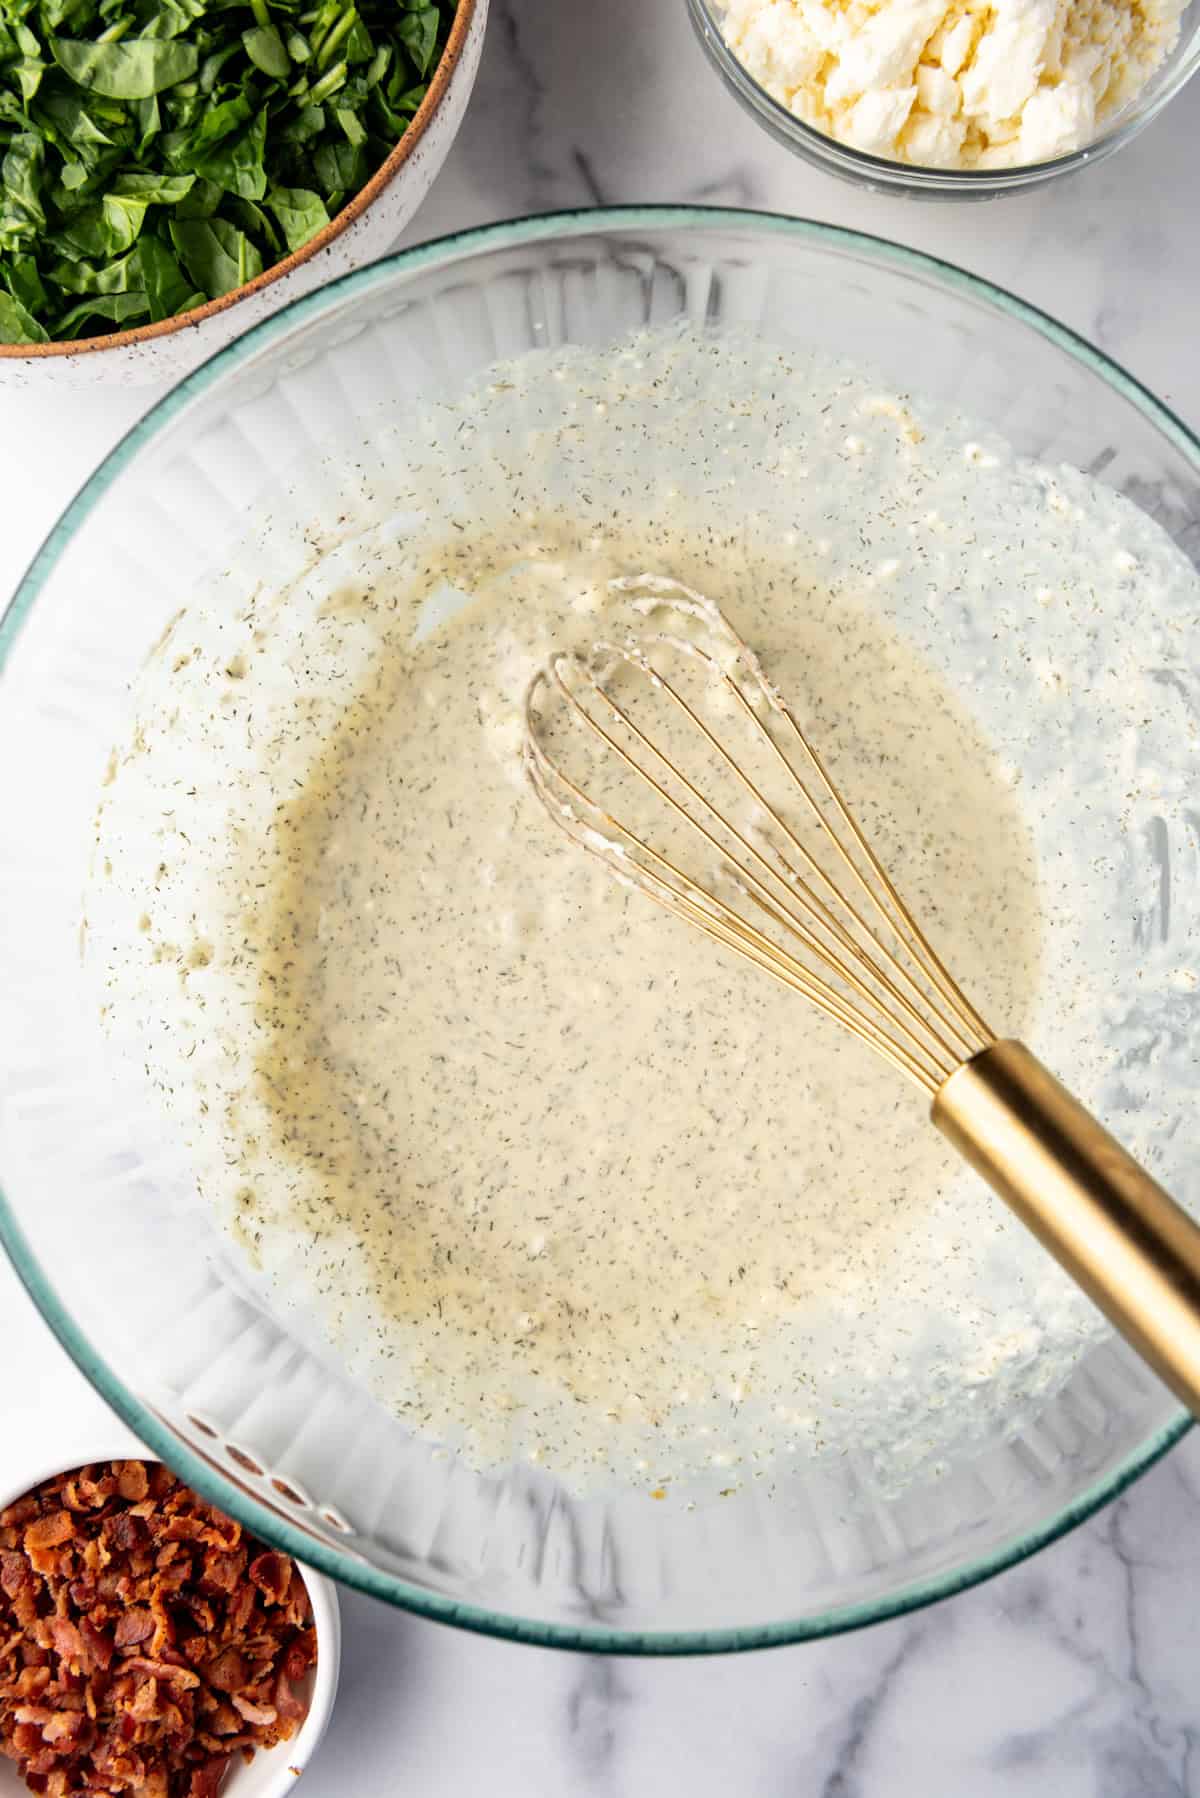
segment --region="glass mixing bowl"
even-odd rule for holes
[[[721,31],[719,10],[708,0],[686,0],[689,15],[705,51],[727,88],[770,135],[808,163],[871,191],[931,199],[985,200],[1030,189],[1102,161],[1138,135],[1180,91],[1200,66],[1200,8],[1193,4],[1185,11],[1178,41],[1137,98],[1106,124],[1102,132],[1087,146],[1044,162],[994,170],[961,170],[920,167],[875,156],[838,141],[803,122],[754,79],[728,46]]]
[[[649,1502],[644,1491],[577,1500],[532,1467],[484,1478],[407,1432],[285,1308],[264,1302],[196,1197],[187,1169],[159,1147],[156,1121],[124,1109],[80,978],[80,893],[106,759],[127,728],[128,682],[164,625],[288,480],[297,535],[332,502],[315,472],[332,444],[348,471],[373,419],[453,398],[497,358],[556,343],[607,344],[640,327],[679,320],[855,357],[905,390],[958,402],[1028,455],[1089,470],[1138,501],[1185,550],[1200,541],[1200,444],[1165,408],[1091,346],[1015,298],[956,269],[885,242],[786,218],[702,209],[637,208],[546,217],[469,232],[355,272],[263,323],[180,384],[115,449],[63,515],[18,591],[0,629],[0,741],[7,821],[0,873],[6,928],[0,950],[3,1036],[0,1234],[34,1300],[79,1366],[144,1441],[253,1532],[354,1586],[425,1615],[524,1641],[627,1652],[704,1652],[817,1637],[916,1608],[1027,1556],[1109,1500],[1185,1431],[1181,1410],[1120,1342],[1097,1340],[1035,1416],[1010,1422],[893,1492],[864,1455],[798,1467],[768,1500],[751,1489],[693,1508]]]

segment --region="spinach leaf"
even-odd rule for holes
[[[338,192],[354,192],[366,181],[366,160],[360,148],[343,141],[323,144],[317,149],[312,158],[313,168],[321,187],[326,194]]]
[[[196,47],[188,42],[143,38],[95,42],[58,38],[52,40],[53,55],[60,68],[81,88],[117,99],[145,99],[157,94],[194,74],[200,60]]]
[[[35,316],[47,305],[47,295],[35,258],[31,255],[18,253],[11,256],[3,270],[4,282],[12,297]]]
[[[41,95],[32,116],[46,136],[74,151],[76,158],[86,163],[92,160],[96,151],[113,148],[121,120],[106,120],[97,107],[76,91],[57,92],[51,89]]]
[[[189,192],[176,206],[176,216],[180,218],[204,218],[213,216],[221,204],[223,196],[221,188],[212,182],[198,177],[193,177],[194,184]]]
[[[267,115],[264,108],[244,131],[195,156],[190,165],[197,174],[229,192],[247,199],[261,199],[266,193],[267,179],[264,163],[266,141]]]
[[[307,189],[277,187],[271,190],[267,197],[267,203],[282,228],[289,251],[297,250],[329,222],[329,214],[319,194]]]
[[[206,0],[158,0],[158,5],[142,27],[142,36],[164,39],[173,38],[183,35],[195,22],[203,17],[206,10]]]
[[[0,291],[0,343],[12,345],[48,342],[49,335],[17,298],[7,291]]]
[[[312,141],[324,130],[326,121],[325,109],[319,105],[306,104],[291,116],[276,134],[276,141],[283,144],[303,144]]]
[[[108,151],[96,152],[86,161],[64,163],[58,182],[51,187],[47,198],[52,213],[56,211],[64,218],[69,218],[102,195],[108,182],[124,157],[124,153],[119,146]]]
[[[121,225],[115,230],[108,220],[103,205],[95,204],[84,208],[72,216],[68,223],[52,238],[53,248],[66,260],[85,260],[89,258],[115,258],[131,246],[136,232],[123,237]]]
[[[97,318],[113,324],[119,328],[146,316],[150,308],[145,293],[131,291],[111,294],[91,296],[81,301],[60,319],[56,333],[59,338],[69,339],[78,335],[80,326]]]
[[[255,25],[242,33],[242,40],[247,54],[256,67],[265,74],[276,79],[285,80],[291,75],[292,61],[277,28],[273,25]]]
[[[205,95],[209,95],[216,91],[224,66],[239,55],[239,43],[235,40],[218,48],[205,58],[201,64],[198,78],[199,92]]]
[[[143,236],[128,259],[128,276],[131,287],[141,289],[146,295],[148,310],[152,321],[156,322],[204,303],[206,295],[197,289],[194,282],[185,277],[177,258],[167,244],[152,236]]]
[[[23,101],[26,106],[33,100],[37,93],[48,64],[41,52],[41,47],[34,33],[24,23],[17,23],[12,32],[15,54],[8,71],[10,78],[15,78]]]
[[[137,153],[140,158],[144,158],[151,142],[161,131],[161,112],[157,95],[131,101],[129,108],[129,115],[136,131]]]
[[[183,197],[191,183],[191,177],[149,177],[125,176],[118,178],[99,204],[86,207],[73,216],[57,237],[57,246],[66,257],[119,257],[134,244],[140,233],[149,207],[163,190],[176,186],[180,191],[178,197]],[[140,193],[137,185],[142,180],[151,185]]]
[[[350,145],[356,149],[366,143],[367,133],[357,110],[345,105],[339,105],[334,108],[334,114]]]
[[[129,274],[130,252],[127,256],[97,264],[82,258],[63,257],[50,265],[47,271],[47,279],[56,287],[67,293],[77,295],[124,291],[130,285]]]
[[[223,212],[262,248],[266,248],[270,253],[267,259],[268,264],[276,260],[283,252],[283,240],[275,224],[264,208],[255,201],[231,195],[224,203]]]
[[[429,72],[436,47],[441,19],[439,7],[435,5],[424,5],[411,10],[400,22],[397,28],[397,35],[408,50],[419,74],[423,77]]]
[[[170,228],[172,242],[188,275],[209,298],[218,298],[257,276],[263,269],[263,260],[258,250],[244,232],[220,217],[210,219],[188,220],[173,220]]]
[[[228,99],[206,107],[202,110],[188,147],[188,154],[203,154],[252,118],[254,111],[254,103],[250,93],[242,92]]]
[[[123,173],[114,178],[111,190],[113,197],[135,198],[145,205],[156,204],[176,205],[185,198],[196,184],[196,176],[188,174]]]
[[[12,138],[0,168],[0,183],[3,189],[3,205],[0,211],[0,228],[18,236],[31,237],[47,223],[41,196],[45,170],[45,145],[34,133],[24,132]]]
[[[95,9],[85,0],[46,0],[41,9],[44,26],[48,32],[55,32],[68,25],[72,27],[90,22]]]

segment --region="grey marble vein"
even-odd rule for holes
[[[567,1749],[572,1763],[594,1789],[610,1791],[618,1788],[613,1784],[620,1741],[621,1710],[631,1702],[631,1692],[619,1661],[608,1657],[588,1657],[578,1663],[578,1673],[567,1698]]]
[[[894,1651],[882,1667],[876,1670],[862,1696],[852,1704],[846,1716],[844,1735],[837,1745],[832,1769],[821,1785],[819,1798],[858,1798],[862,1790],[859,1772],[869,1752],[878,1721],[885,1706],[893,1701],[897,1685],[906,1665],[919,1650],[931,1624],[924,1627],[914,1623],[899,1634]]]

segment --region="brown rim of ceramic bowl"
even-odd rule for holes
[[[38,359],[74,356],[145,343],[184,330],[193,330],[238,302],[269,287],[329,245],[353,223],[393,179],[417,147],[445,95],[459,61],[479,0],[459,0],[446,46],[431,79],[427,93],[405,133],[365,186],[310,241],[248,282],[199,307],[157,322],[85,339],[30,345],[0,345],[0,359],[31,361]]]

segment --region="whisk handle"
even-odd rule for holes
[[[1194,1415],[1200,1417],[1200,1226],[1166,1193],[1021,1043],[998,1041],[953,1072],[933,1097],[932,1121],[1030,1229]]]

